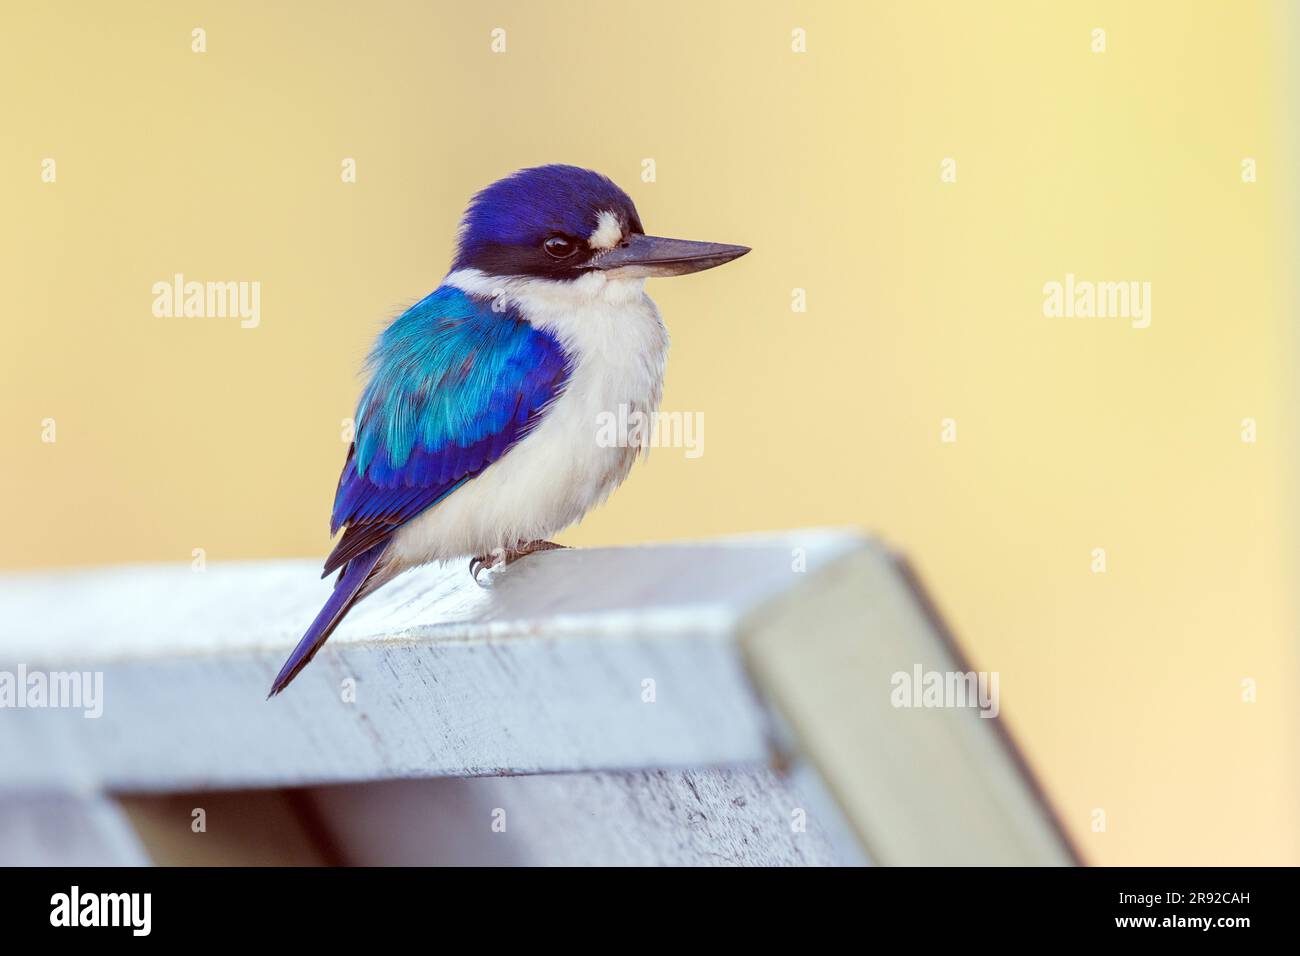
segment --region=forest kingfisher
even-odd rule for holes
[[[724,264],[749,252],[748,247],[647,236],[631,198],[603,174],[569,165],[548,165],[518,171],[475,194],[465,214],[452,269],[437,289],[396,318],[379,337],[367,361],[369,377],[355,416],[355,434],[337,487],[330,532],[344,531],[324,564],[324,575],[339,571],[332,593],[278,674],[270,696],[280,693],[312,658],[353,605],[411,567],[470,556],[472,575],[555,546],[547,540],[606,498],[626,477],[641,446],[634,441],[616,448],[597,440],[599,419],[624,407],[647,417],[657,409],[661,394],[669,336],[656,306],[643,290],[646,278],[689,274]]]

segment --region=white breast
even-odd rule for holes
[[[603,447],[598,438],[603,413],[618,416],[620,406],[649,415],[659,406],[668,344],[668,333],[652,300],[644,293],[644,280],[611,280],[596,272],[569,284],[527,279],[494,280],[472,269],[454,273],[444,281],[470,293],[499,297],[519,307],[534,325],[555,335],[574,364],[566,389],[531,433],[478,476],[401,528],[394,537],[389,559],[401,567],[484,554],[519,543],[550,538],[598,504],[625,478],[639,449],[632,447]]]

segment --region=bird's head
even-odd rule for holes
[[[566,165],[548,165],[521,170],[481,190],[472,200],[465,214],[453,271],[474,269],[489,277],[525,277],[566,283],[597,271],[610,278],[639,278],[688,274],[721,265],[748,252],[748,247],[647,236],[631,198],[608,178],[593,171]]]

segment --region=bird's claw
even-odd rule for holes
[[[490,569],[505,561],[506,549],[497,549],[487,554],[473,558],[470,562],[469,570],[476,584],[482,587],[487,586],[478,580],[480,573]]]
[[[483,571],[490,570],[498,566],[506,566],[527,555],[539,552],[567,548],[566,546],[547,541],[538,540],[521,543],[513,549],[500,548],[482,556],[471,559],[469,569],[475,583],[482,587],[487,587],[484,583],[479,581],[479,576]]]

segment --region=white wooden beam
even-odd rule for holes
[[[311,561],[210,564],[203,573],[172,565],[16,575],[0,578],[0,618],[10,630],[0,645],[0,669],[103,671],[103,715],[89,720],[76,710],[23,709],[0,712],[0,749],[18,758],[0,764],[0,786],[98,785],[121,792],[281,786],[413,776],[552,772],[629,767],[710,766],[764,762],[771,758],[770,718],[751,686],[734,639],[738,621],[749,611],[801,581],[791,569],[791,547],[803,547],[811,573],[864,543],[851,535],[811,532],[793,537],[708,544],[548,552],[510,566],[480,589],[462,567],[414,571],[357,607],[312,664],[282,696],[266,701],[270,680],[330,589]]]
[[[460,567],[414,571],[361,604],[285,695],[265,700],[272,677],[329,591],[310,561],[136,567],[0,576],[0,669],[102,674],[102,715],[90,720],[79,709],[0,709],[0,794],[33,789],[138,793],[301,786],[408,778],[560,774],[577,793],[599,794],[609,780],[592,772],[694,769],[721,799],[728,780],[770,780],[764,768],[802,771],[819,828],[842,861],[860,858],[859,842],[877,862],[1070,862],[1073,854],[998,723],[969,714],[897,714],[888,708],[890,670],[919,663],[938,668],[965,666],[892,556],[858,534],[800,531],[719,542],[548,552],[493,573],[483,589]],[[503,792],[550,794],[550,783],[499,784]],[[956,801],[947,795],[952,786],[978,791]],[[647,776],[646,801],[664,786]],[[966,776],[960,781],[945,778],[957,764]]]

